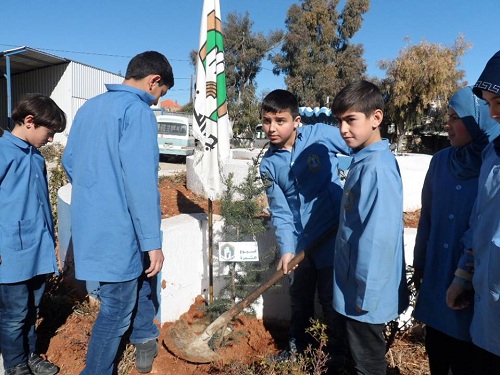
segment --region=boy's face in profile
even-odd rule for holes
[[[493,119],[500,123],[500,95],[496,94],[493,93],[488,91],[482,90],[482,98],[487,102],[489,107],[490,115]]]
[[[13,134],[31,144],[33,147],[38,148],[45,145],[49,142],[53,142],[54,131],[42,125],[35,126],[34,119],[32,115],[27,115],[22,125],[16,125],[13,131]]]
[[[293,118],[289,111],[274,112],[267,112],[263,110],[261,116],[263,129],[267,137],[275,147],[280,148],[291,149],[295,141],[296,133],[296,129],[300,123],[300,116]]]
[[[361,149],[374,143],[381,140],[381,137],[378,128],[383,118],[383,112],[377,108],[368,118],[364,113],[351,110],[349,110],[342,114],[337,116],[339,129],[344,140],[349,147],[353,149]]]
[[[31,128],[31,131],[27,133],[26,139],[33,147],[39,148],[45,145],[49,142],[53,142],[54,132],[43,125],[35,128]]]

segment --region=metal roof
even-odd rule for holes
[[[47,53],[25,46],[0,52],[0,71],[5,74],[7,69],[6,64],[6,56],[8,56],[10,61],[10,74],[14,75],[42,68],[65,63],[69,63],[71,60],[51,55]]]

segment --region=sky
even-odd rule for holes
[[[176,84],[163,99],[171,99],[182,105],[188,103],[191,92],[191,79],[195,72],[189,60],[189,52],[198,48],[200,23],[203,0],[88,0],[84,1],[64,0],[1,0],[0,5],[0,51],[26,46],[115,73],[125,74],[127,63],[134,55],[147,50],[156,50],[164,54],[172,64]],[[395,59],[405,46],[419,44],[422,40],[447,46],[451,46],[460,33],[472,46],[462,58],[462,63],[459,67],[465,71],[468,84],[474,84],[489,58],[500,49],[500,38],[497,33],[498,17],[500,13],[500,0],[383,0],[371,0],[369,12],[365,14],[361,30],[353,37],[352,42],[362,44],[365,50],[363,57],[367,65],[367,74],[371,77],[383,78],[386,74],[377,67],[378,61]],[[285,20],[287,11],[291,5],[301,1],[283,0],[220,0],[222,21],[229,12],[248,13],[253,23],[253,31],[267,34],[270,30],[285,29]],[[277,88],[286,88],[284,77],[273,75],[271,62],[264,61],[262,70],[257,77],[257,93],[261,95]],[[339,10],[345,1],[341,0]]]

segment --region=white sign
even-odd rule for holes
[[[254,242],[219,242],[219,261],[224,262],[240,262],[259,261],[258,244]]]

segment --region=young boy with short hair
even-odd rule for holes
[[[314,317],[314,297],[317,290],[329,337],[328,351],[332,359],[332,367],[342,368],[346,349],[336,338],[338,332],[336,321],[340,318],[333,309],[332,304],[333,250],[338,220],[342,187],[338,173],[338,164],[337,153],[349,154],[350,150],[341,138],[338,127],[324,124],[318,124],[299,127],[300,123],[299,108],[297,100],[293,94],[285,90],[274,90],[265,97],[261,106],[261,117],[263,129],[270,141],[270,147],[263,157],[260,167],[261,177],[266,189],[271,213],[271,219],[281,254],[278,269],[290,275],[291,319],[289,333],[290,351],[303,352],[311,341],[306,331],[310,324],[310,319]],[[322,237],[324,233],[329,233],[316,248],[311,250],[293,272],[288,267],[288,262],[301,250]]]
[[[58,273],[55,251],[55,243],[54,228],[49,197],[45,160],[38,148],[53,140],[54,134],[63,131],[66,126],[66,118],[64,113],[51,98],[40,94],[27,94],[16,106],[12,113],[13,127],[12,132],[4,131],[0,138],[0,341],[0,346],[6,375],[52,375],[60,371],[58,367],[34,352],[37,338],[35,327],[41,299],[45,289],[46,274]]]
[[[76,279],[99,282],[100,311],[93,327],[87,353],[85,367],[81,375],[110,375],[115,371],[114,364],[121,339],[131,325],[130,342],[135,345],[136,370],[141,373],[151,372],[159,349],[159,330],[154,321],[158,306],[156,289],[157,275],[161,270],[163,263],[160,197],[158,189],[158,173],[159,153],[157,140],[158,124],[150,106],[157,103],[175,83],[172,68],[167,58],[157,51],[146,51],[133,57],[127,67],[125,78],[122,84],[106,84],[107,92],[90,99],[79,109],[75,117],[62,160],[64,168],[72,184],[71,215],[71,231],[75,262]]]
[[[379,127],[383,119],[384,100],[377,86],[367,81],[361,80],[348,85],[339,92],[332,103],[332,111],[337,117],[341,134],[347,145],[353,149],[353,159],[345,182],[334,259],[334,293],[333,306],[344,318],[348,344],[357,374],[386,374],[384,329],[387,322],[397,317],[408,305],[408,292],[406,284],[403,245],[403,211],[402,184],[398,164],[390,150],[388,141],[381,138]]]

